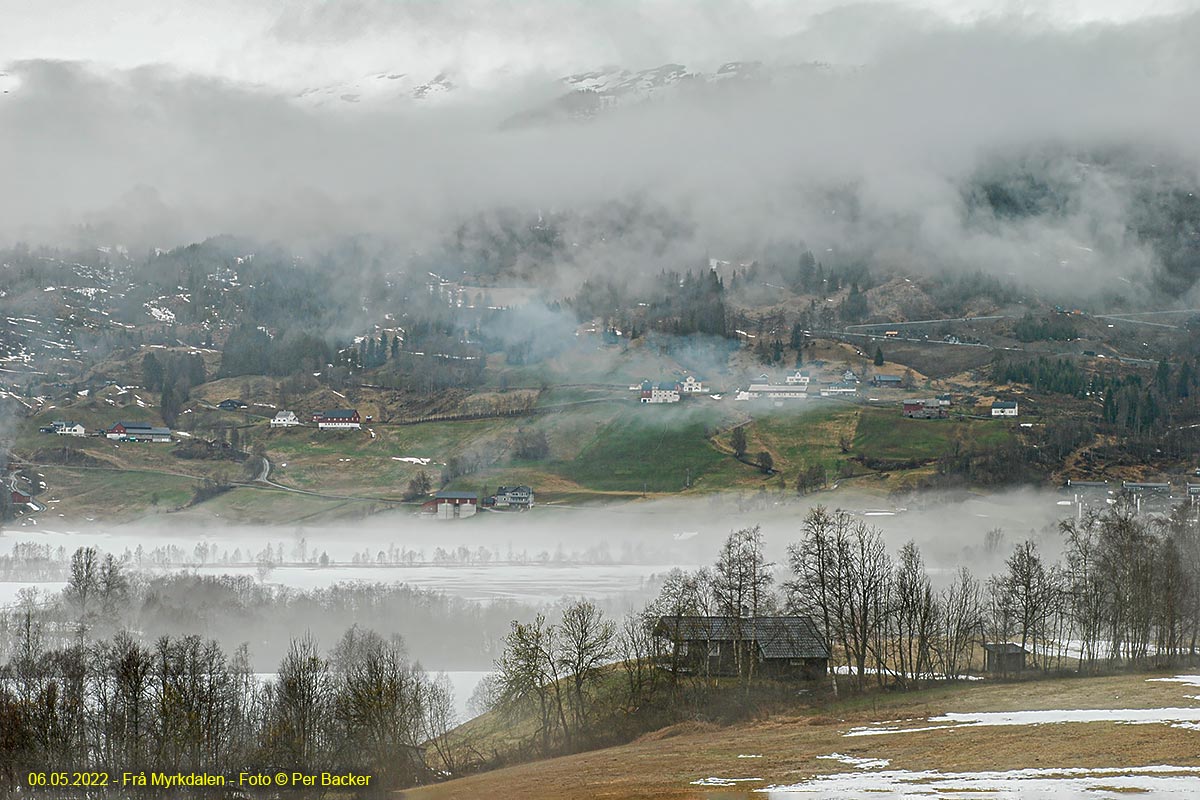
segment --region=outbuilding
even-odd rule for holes
[[[1026,663],[1027,650],[1019,644],[1010,642],[983,643],[984,657],[984,668],[985,672],[1005,674],[1020,672],[1025,669]]]

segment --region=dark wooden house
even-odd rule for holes
[[[983,643],[984,657],[984,672],[1007,674],[1020,672],[1025,670],[1027,650],[1018,644],[1009,642]]]
[[[827,674],[830,652],[811,618],[804,616],[757,617],[709,616],[673,616],[660,618],[653,631],[666,652],[663,663],[679,671],[711,675],[737,675],[739,669],[774,678],[815,679]]]

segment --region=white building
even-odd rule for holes
[[[519,508],[528,509],[534,506],[534,492],[530,486],[499,486],[494,497],[496,508]]]
[[[56,426],[56,433],[59,435],[68,435],[78,437],[83,437],[87,435],[86,428],[80,423],[72,421],[70,422],[65,422],[60,426]]]
[[[820,389],[820,395],[824,397],[835,396],[853,396],[857,395],[857,388],[855,384],[843,382],[832,383]]]
[[[705,391],[701,381],[690,375],[688,376],[679,382],[679,391],[682,393],[701,393]]]
[[[799,370],[798,370],[792,375],[790,375],[785,378],[785,384],[790,385],[801,385],[806,386],[810,383],[810,379],[809,375]]]
[[[284,428],[296,426],[300,425],[297,415],[291,411],[284,410],[277,413],[270,423],[270,428]]]
[[[680,402],[680,384],[672,382],[659,382],[645,381],[641,386],[640,402],[650,404],[673,403]]]
[[[1018,417],[1018,403],[1014,401],[995,401],[991,407],[991,416],[996,417]]]
[[[755,383],[750,385],[748,391],[751,398],[763,398],[779,400],[789,400],[802,399],[807,398],[808,384],[787,384],[783,385]]]

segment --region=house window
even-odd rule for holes
[[[719,658],[721,654],[720,642],[708,642],[708,652],[709,658]]]

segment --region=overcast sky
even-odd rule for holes
[[[735,257],[770,239],[802,240],[814,246],[854,248],[890,265],[960,264],[1071,284],[1083,270],[1131,273],[1149,266],[1148,255],[1126,236],[1130,196],[1124,177],[1076,165],[1066,177],[1084,189],[1057,220],[982,224],[966,218],[963,181],[996,157],[1059,143],[1083,153],[1099,148],[1134,147],[1171,180],[1195,177],[1200,119],[1200,1],[983,3],[977,0],[874,4],[757,0],[398,2],[66,2],[34,3],[0,0],[0,54],[9,59],[0,108],[0,240],[52,241],[84,222],[114,243],[168,247],[225,232],[283,238],[370,231],[417,245],[468,214],[503,206],[526,210],[585,210],[634,196],[667,209],[693,232],[685,247]],[[740,91],[701,93],[676,102],[636,105],[590,122],[508,128],[501,123],[562,93],[559,76],[609,63],[638,69],[673,61],[703,70],[726,60],[760,60],[775,66],[827,62],[833,70]],[[455,102],[382,106],[339,102],[315,108],[296,99],[302,89],[353,83],[377,72],[405,73],[422,82],[443,70],[459,85]],[[656,231],[632,231],[620,260],[636,266]]]
[[[12,61],[31,59],[84,60],[121,68],[163,63],[191,73],[293,89],[353,79],[361,74],[380,71],[455,72],[464,80],[487,84],[506,74],[535,70],[565,73],[610,63],[639,68],[676,60],[695,67],[772,51],[773,45],[817,28],[824,39],[810,43],[814,60],[854,61],[871,57],[871,9],[884,3],[854,3],[843,0],[605,0],[301,0],[292,3],[279,0],[121,0],[99,3],[89,0],[0,0],[0,58]],[[900,0],[886,5],[935,14],[940,19],[966,25],[985,19],[1023,19],[1039,25],[1069,28],[1095,23],[1122,23],[1196,9],[1196,0]],[[855,30],[839,30],[822,22],[831,13],[857,8]]]

